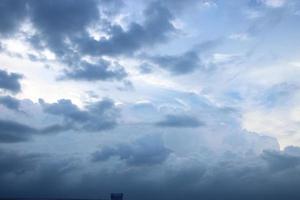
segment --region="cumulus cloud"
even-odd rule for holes
[[[4,175],[10,174],[19,175],[24,173],[33,169],[36,163],[36,162],[41,155],[37,154],[22,154],[14,151],[10,151],[1,149],[0,152],[0,177],[3,178]],[[3,179],[0,180],[1,183],[3,183]]]
[[[0,69],[0,89],[16,93],[21,91],[21,86],[20,82],[19,82],[22,77],[22,75],[17,73],[10,73],[4,70]]]
[[[6,107],[10,109],[18,111],[20,106],[20,101],[17,99],[13,97],[9,96],[0,96],[0,104],[1,104]]]
[[[172,151],[170,149],[166,148],[164,144],[162,139],[157,135],[148,135],[144,136],[129,144],[120,144],[115,147],[109,146],[105,146],[99,151],[92,153],[92,161],[97,162],[101,161],[105,161],[114,156],[119,157],[119,159],[124,160],[128,165],[133,166],[150,166],[163,163],[168,157]]]
[[[119,80],[124,79],[127,75],[127,74],[122,66],[118,66],[114,69],[109,69],[113,67],[108,61],[102,60],[95,64],[87,63],[89,62],[84,62],[81,64],[79,68],[68,70],[65,71],[65,78],[77,80],[95,81],[100,80]]]
[[[26,16],[26,11],[25,4],[26,6],[26,1],[18,0],[2,0],[0,3],[0,35],[8,37],[9,35],[10,37],[12,33],[18,29],[20,24],[24,21],[24,17]]]
[[[296,44],[298,33],[296,16],[288,12],[299,10],[295,1],[286,6],[287,1],[279,0],[229,1],[201,0],[124,1],[120,0],[68,0],[60,1],[42,0],[0,0],[0,45],[1,61],[13,69],[24,72],[24,88],[20,84],[23,75],[0,69],[0,144],[0,197],[45,197],[98,198],[105,199],[108,194],[115,191],[125,192],[125,199],[163,200],[174,199],[223,199],[227,200],[244,199],[299,199],[300,169],[300,148],[292,145],[280,151],[278,132],[290,139],[286,144],[297,142],[296,131],[298,127],[298,81],[285,81],[287,69],[295,80],[299,77],[297,66],[286,66],[282,63],[297,56],[298,48],[284,49],[292,42]],[[246,109],[254,111],[253,120],[266,115],[263,125],[268,128],[255,130],[273,130],[276,138],[267,136],[263,133],[249,132],[240,122],[246,119],[245,114]],[[284,55],[288,51],[288,56],[281,59],[279,74],[275,65],[271,71],[263,67],[273,63],[278,54]],[[17,46],[24,46],[24,57],[6,53],[8,46],[19,50]],[[253,105],[266,106],[269,112],[258,113]],[[261,36],[274,28],[274,24],[280,27],[266,38]],[[277,107],[283,109],[278,112],[281,118],[271,119]],[[48,92],[39,102],[34,102],[44,90]],[[19,93],[17,97],[30,98],[21,100],[5,93]],[[287,126],[285,121],[293,119],[293,126]],[[41,65],[52,65],[48,68],[40,70]],[[22,59],[25,67],[16,66]],[[266,58],[268,52],[274,52],[274,56]],[[244,14],[253,11],[251,19]],[[261,84],[262,90],[251,87]],[[51,59],[41,54],[52,54]],[[170,73],[165,77],[165,73],[155,73],[165,71]],[[287,28],[295,24],[293,31]],[[283,29],[287,37],[282,37]],[[56,79],[57,73],[62,75]]]
[[[40,98],[40,102],[45,112],[54,115],[60,116],[64,119],[66,124],[69,125],[75,129],[79,128],[80,129],[90,131],[99,131],[114,128],[117,124],[118,115],[119,112],[115,105],[113,101],[109,99],[104,99],[100,101],[91,104],[87,106],[84,110],[79,108],[74,104],[73,104],[71,100],[63,99],[57,101],[59,102],[50,104],[45,102]]]
[[[146,56],[146,58],[154,64],[155,64],[159,67],[170,72],[171,74],[176,75],[184,75],[192,73],[197,70],[202,69],[202,71],[205,67],[205,64],[201,58],[201,56],[205,55],[206,52],[212,49],[213,49],[222,43],[222,39],[217,38],[219,39],[208,40],[197,44],[189,50],[185,52],[179,54],[173,55],[164,55]]]
[[[110,26],[109,32],[110,36],[109,39],[101,39],[99,42],[91,39],[86,41],[82,41],[82,52],[90,54],[111,55],[127,54],[131,54],[137,50],[144,47],[153,45],[159,42],[162,42],[167,39],[169,34],[176,29],[175,28],[170,21],[174,18],[167,8],[166,9],[159,1],[150,3],[150,4],[144,12],[145,21],[142,25],[134,22],[130,24],[128,30],[123,30],[122,26],[116,25]]]

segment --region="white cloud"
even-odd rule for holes
[[[282,7],[284,4],[285,6],[286,0],[262,0],[262,1],[265,5],[270,7],[277,8]]]

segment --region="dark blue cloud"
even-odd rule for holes
[[[102,60],[97,63],[98,64],[93,64],[85,62],[82,63],[79,68],[75,68],[70,70],[66,70],[65,73],[64,77],[68,79],[79,80],[91,81],[104,80],[119,80],[123,79],[128,75],[122,66],[117,66],[119,67],[115,69],[111,69],[113,66],[108,61]]]
[[[22,142],[27,141],[31,139],[32,134],[37,132],[37,130],[27,125],[22,124],[17,122],[6,120],[0,120],[0,143],[9,143]]]
[[[157,43],[165,41],[170,33],[175,30],[174,26],[172,25],[171,21],[173,17],[169,10],[165,7],[159,2],[152,2],[144,12],[145,21],[142,25],[134,22],[130,24],[128,30],[123,30],[122,26],[116,25],[111,25],[108,32],[111,38],[107,39],[102,38],[99,42],[90,38],[81,41],[82,52],[88,54],[97,55],[110,55],[131,54],[136,51],[144,47],[148,46],[152,46]]]
[[[155,135],[146,136],[139,139],[130,144],[121,144],[114,147],[110,146],[105,146],[99,151],[93,153],[92,158],[93,162],[105,161],[112,157],[118,157],[129,165],[132,166],[150,166],[158,164],[162,164],[168,157],[172,151],[170,149],[166,148],[161,138]]]
[[[19,100],[13,97],[9,96],[0,96],[0,104],[1,104],[10,109],[15,110],[19,110],[20,102]]]
[[[34,169],[37,161],[40,156],[42,155],[36,154],[22,154],[17,152],[0,149],[0,178],[1,176],[10,174],[13,175],[20,175],[26,172]]]
[[[63,117],[65,120],[65,124],[63,127],[67,126],[73,129],[78,129],[88,131],[99,131],[114,128],[117,124],[117,120],[119,116],[119,111],[115,106],[113,101],[109,99],[105,99],[91,104],[87,106],[84,110],[79,108],[69,100],[65,99],[61,99],[56,103],[49,104],[44,102],[43,100],[40,100],[40,104],[42,105],[43,109],[46,113]]]
[[[0,68],[0,89],[6,90],[9,91],[16,93],[21,91],[21,86],[20,82],[19,82],[23,75],[15,73],[10,73],[4,70],[1,70]]]
[[[35,136],[45,136],[51,134],[61,133],[62,132],[70,129],[69,125],[67,124],[63,125],[55,124],[47,126],[44,127],[39,129],[16,121],[6,120],[2,120],[1,118],[0,123],[0,143],[11,143],[26,142],[31,140]]]
[[[164,120],[157,122],[156,125],[162,127],[166,127],[183,128],[195,128],[201,126],[205,125],[204,124],[203,122],[199,121],[196,117],[192,116],[184,115],[167,115]]]
[[[31,20],[33,24],[38,30],[38,34],[34,36],[34,42],[35,46],[41,46],[42,42],[46,42],[46,48],[49,48],[59,56],[67,56],[66,53],[72,53],[67,44],[66,46],[65,39],[68,38],[70,40],[77,35],[81,36],[86,34],[86,29],[89,24],[99,19],[99,15],[97,7],[97,2],[93,0],[81,1],[74,0],[56,1],[51,1],[47,0],[43,1],[33,0],[29,2],[29,15]]]
[[[12,33],[17,30],[24,19],[26,15],[26,9],[25,4],[26,6],[26,0],[1,0],[0,3],[0,35],[5,36],[11,36]]]

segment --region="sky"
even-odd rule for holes
[[[109,199],[110,192],[123,192],[126,200],[208,199],[212,200],[259,199],[287,200],[299,199],[300,167],[300,1],[292,0],[126,0],[0,0],[0,197],[94,198]]]

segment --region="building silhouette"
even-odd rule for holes
[[[111,193],[111,200],[123,200],[123,193]]]

